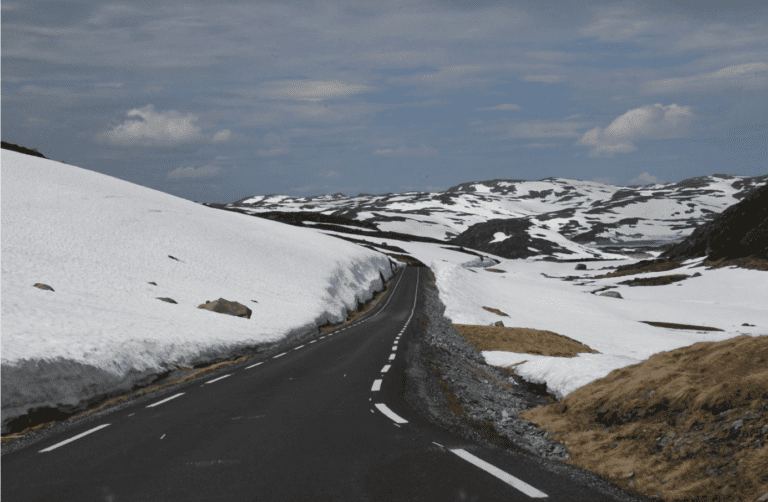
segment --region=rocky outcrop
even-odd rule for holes
[[[695,229],[693,233],[683,241],[662,253],[661,258],[678,261],[707,256],[709,260],[747,258],[768,259],[768,184],[755,189],[744,197],[742,201],[728,208],[712,220]]]
[[[42,290],[54,291],[53,288],[45,284],[39,283],[35,283],[33,286],[38,288]]]
[[[250,319],[252,312],[249,308],[237,302],[230,301],[220,298],[215,301],[208,301],[204,304],[197,306],[201,309],[206,309],[214,312],[227,314],[248,319]]]
[[[509,219],[493,219],[473,225],[450,241],[450,244],[467,247],[511,259],[521,259],[541,255],[551,255],[555,253],[574,254],[571,250],[564,248],[556,243],[543,238],[533,237],[529,231],[534,225],[529,220],[522,218],[511,218]]]

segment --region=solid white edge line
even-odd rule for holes
[[[379,391],[381,387],[382,381],[381,379],[378,379],[373,382],[373,387],[372,385],[371,391]]]
[[[394,353],[390,355],[389,360],[391,361],[395,359],[396,353],[395,355]]]
[[[175,395],[155,403],[147,406],[147,408],[157,406],[164,403],[181,396],[185,393],[180,393]]]
[[[432,443],[436,445],[437,445],[437,446],[442,448],[443,446],[438,443],[437,443],[433,441]]]
[[[408,423],[407,420],[403,419],[393,412],[384,404],[380,403],[376,403],[375,406],[382,413],[392,420],[398,423]]]
[[[63,441],[54,445],[39,451],[40,453],[45,452],[51,451],[62,446],[95,432],[110,425],[111,424],[103,424],[73,437]]]
[[[535,498],[547,498],[548,495],[509,474],[502,470],[462,449],[453,449],[452,452],[461,458],[480,468],[530,497]]]
[[[263,360],[262,362],[257,363],[247,367],[244,369],[249,369],[260,365],[263,364]]]
[[[232,374],[228,374],[217,378],[213,380],[206,382],[206,384],[210,384],[231,376],[232,376]]]
[[[288,353],[284,353],[280,354],[272,357],[274,358],[278,358],[287,354]]]
[[[391,367],[392,366],[388,364],[384,366],[381,371],[382,373],[386,373]]]

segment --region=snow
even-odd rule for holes
[[[489,242],[490,243],[502,242],[512,236],[510,236],[502,232],[497,232],[493,234],[494,239]]]
[[[211,208],[78,167],[2,150],[2,335],[1,344],[3,424],[31,409],[46,406],[74,406],[108,393],[129,390],[135,382],[168,370],[172,363],[188,366],[209,360],[227,358],[242,348],[268,345],[278,341],[313,334],[320,323],[341,321],[361,301],[367,301],[381,286],[380,272],[386,280],[392,275],[388,256],[313,230]],[[240,302],[253,310],[250,320],[196,308],[219,298]],[[36,283],[48,284],[53,292],[32,287]],[[171,297],[178,305],[160,301],[156,297]]]

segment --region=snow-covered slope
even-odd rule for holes
[[[314,211],[376,223],[380,230],[413,234],[447,240],[458,235],[474,224],[498,218],[525,218],[543,230],[553,231],[582,244],[656,244],[680,240],[690,234],[694,228],[738,201],[753,188],[768,182],[768,176],[751,177],[716,174],[673,183],[628,187],[619,187],[598,183],[550,177],[539,181],[497,180],[464,183],[439,193],[410,192],[397,194],[346,196],[338,194],[309,197],[293,197],[282,195],[251,196],[226,205],[254,212],[276,211]]]
[[[172,363],[187,365],[227,357],[246,346],[252,347],[314,332],[320,323],[341,321],[358,302],[368,300],[392,274],[388,256],[308,229],[215,209],[77,167],[2,149],[2,418],[4,430],[8,421],[37,407],[73,407],[102,395],[130,389],[133,384],[169,369]],[[253,311],[250,320],[196,308],[203,303],[221,298],[242,303]],[[32,287],[38,282],[50,286],[53,292]],[[160,301],[158,297],[172,298],[177,304]]]

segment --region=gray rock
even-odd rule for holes
[[[493,326],[502,327],[504,327],[504,325],[502,321],[498,321],[494,323]]]
[[[587,266],[584,264],[577,264],[575,268],[577,270],[587,270]]]
[[[156,286],[158,285],[154,282],[149,282],[147,283],[155,286]]]
[[[732,427],[733,430],[739,430],[744,424],[744,420],[742,419],[740,419],[733,422]]]
[[[608,292],[601,293],[600,296],[612,297],[613,298],[623,299],[623,298],[620,293],[613,291],[606,291]]]
[[[174,304],[176,304],[178,303],[174,300],[170,298],[164,297],[158,297],[156,298],[166,302]]]
[[[698,272],[694,273],[691,277],[698,277],[702,276],[702,274]]]
[[[746,323],[743,323],[741,326],[755,327],[754,326],[753,324]]]
[[[201,309],[206,309],[215,312],[250,319],[252,312],[252,310],[245,306],[237,302],[229,301],[221,298],[215,301],[208,301],[204,304],[197,306]]]
[[[51,287],[45,284],[39,283],[37,283],[33,285],[33,286],[43,290],[55,291]]]

